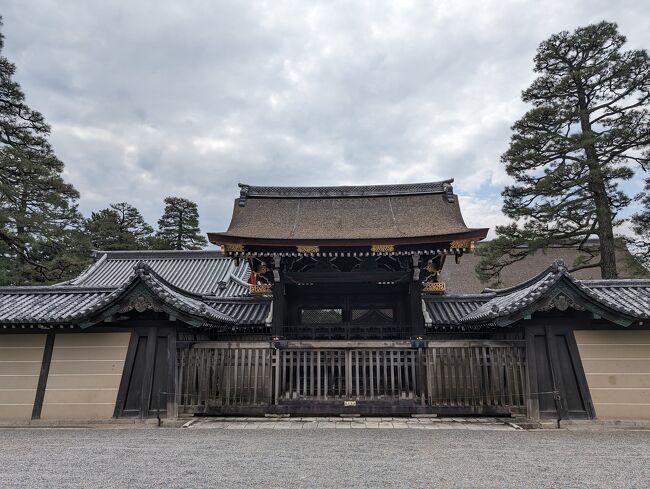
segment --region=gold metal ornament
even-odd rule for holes
[[[372,245],[371,246],[371,252],[376,253],[385,253],[394,252],[396,247],[392,244],[374,244]]]
[[[259,284],[250,285],[250,295],[268,295],[272,294],[272,284],[262,283],[257,283]]]
[[[446,289],[446,282],[437,282],[427,281],[422,284],[422,292],[425,293],[437,294],[441,294],[445,293]]]
[[[243,244],[222,244],[220,245],[225,253],[240,252],[244,252],[244,248]]]
[[[297,245],[296,248],[298,253],[319,253],[320,251],[320,247],[316,245]]]
[[[466,239],[467,240],[455,240],[451,242],[450,247],[450,248],[455,249],[464,249],[469,253],[470,253],[474,252],[475,248],[475,241]]]
[[[431,273],[439,273],[439,271],[436,267],[432,260],[429,260],[429,261],[424,269]]]

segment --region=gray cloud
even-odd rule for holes
[[[67,177],[82,192],[81,209],[86,213],[123,199],[137,205],[152,224],[157,221],[165,195],[181,195],[199,202],[203,230],[220,231],[227,226],[238,180],[259,184],[353,184],[435,180],[454,176],[469,224],[491,227],[502,221],[499,192],[507,180],[498,159],[508,145],[509,127],[525,110],[518,96],[533,78],[532,61],[537,45],[552,33],[605,19],[617,21],[632,47],[650,47],[650,33],[645,22],[650,6],[637,1],[398,2],[394,1],[321,2],[135,1],[91,3],[83,1],[9,0],[3,9],[7,56],[18,65],[18,77],[32,106],[43,112],[53,129],[52,142],[67,166]]]

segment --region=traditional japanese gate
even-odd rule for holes
[[[235,342],[203,342],[180,347],[178,351],[178,408],[180,413],[203,414],[244,414],[283,413],[306,414],[352,413],[373,414],[445,413],[454,414],[499,414],[525,410],[527,397],[525,346],[522,341],[335,341]]]

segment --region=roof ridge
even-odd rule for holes
[[[434,294],[430,295],[426,294],[422,296],[424,300],[433,302],[438,301],[452,301],[475,300],[480,300],[487,301],[496,296],[496,294],[492,292],[488,293],[468,294]]]
[[[202,296],[201,300],[204,302],[218,304],[255,304],[261,302],[267,303],[272,301],[272,297],[268,296],[222,296],[224,297],[216,296]]]
[[[92,256],[93,262],[79,275],[71,279],[66,282],[61,283],[61,285],[71,284],[72,285],[76,285],[82,283],[84,279],[85,279],[93,274],[95,270],[99,268],[106,260],[106,256],[105,254],[97,258],[97,256],[93,251]]]
[[[576,279],[576,283],[577,282],[586,286],[591,287],[598,287],[600,286],[605,287],[628,286],[650,286],[650,279],[644,279],[638,278],[636,279]]]
[[[309,198],[338,197],[364,197],[445,193],[452,194],[453,189],[452,185],[454,178],[435,182],[396,184],[363,185],[357,186],[346,185],[340,186],[258,186],[241,183],[238,184],[240,188],[240,202],[245,202],[246,198],[252,197],[271,198]]]
[[[68,294],[113,292],[118,287],[114,286],[94,286],[72,285],[58,285],[44,286],[0,286],[0,295],[15,294],[23,294],[27,293],[32,294]]]
[[[555,279],[559,279],[560,275],[566,275],[573,278],[569,273],[564,260],[560,258],[552,262],[546,269],[521,283],[505,288],[491,288],[487,287],[483,289],[482,293],[488,294],[489,293],[493,293],[498,296],[512,293],[530,286],[544,279],[544,277],[550,273],[556,274]]]
[[[103,259],[110,259],[114,260],[119,259],[166,258],[177,258],[185,256],[191,257],[202,256],[209,258],[230,258],[218,250],[203,249],[201,250],[110,250],[106,251],[98,250],[92,252],[97,256],[101,255],[95,264],[99,263]]]

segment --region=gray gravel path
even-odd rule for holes
[[[527,487],[650,488],[650,431],[571,432],[565,431],[371,430],[209,430],[153,429],[45,429],[0,429],[0,487],[274,487]]]

